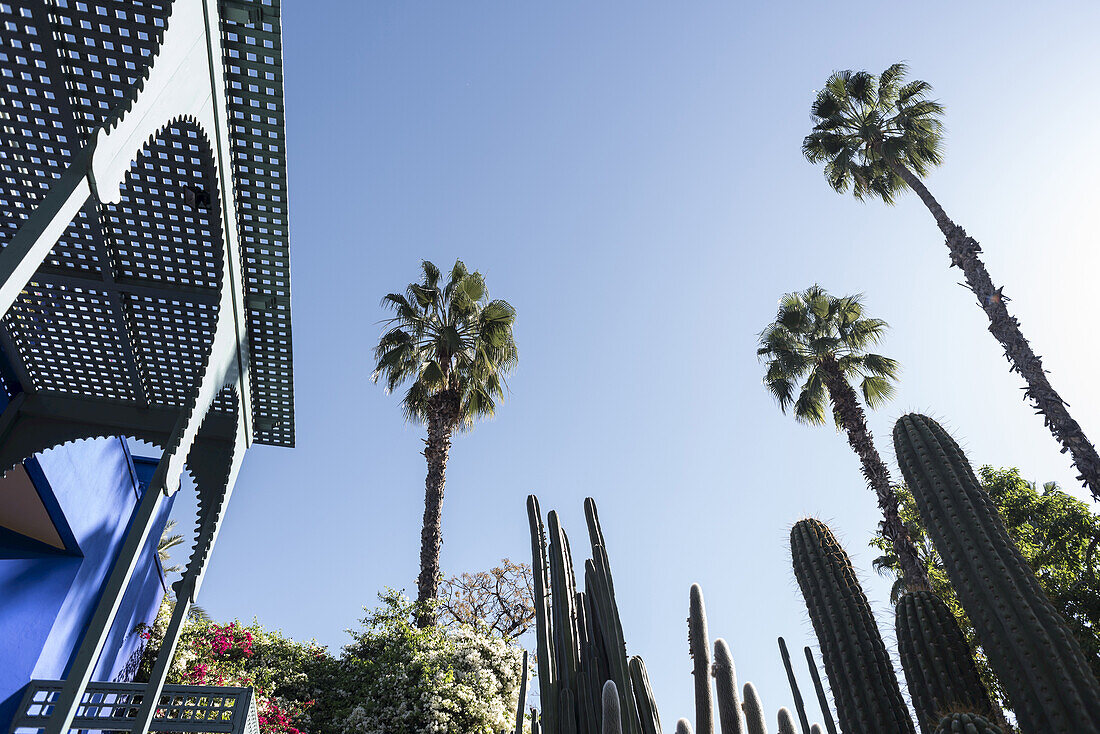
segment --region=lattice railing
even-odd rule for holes
[[[260,734],[252,688],[165,685],[150,731],[155,732],[182,732],[202,734]],[[70,730],[86,730],[134,733],[135,720],[145,693],[145,685],[138,683],[89,683]],[[35,734],[43,730],[62,688],[62,681],[36,681],[28,685],[11,730],[11,734]]]

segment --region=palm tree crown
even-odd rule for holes
[[[388,393],[411,381],[402,402],[407,420],[427,424],[430,410],[429,400],[438,395],[448,394],[457,401],[457,429],[469,428],[476,418],[494,415],[496,400],[503,397],[506,375],[516,366],[518,354],[513,335],[515,309],[505,300],[489,300],[484,280],[479,272],[469,272],[461,261],[456,261],[446,285],[440,286],[441,272],[434,264],[426,260],[422,264],[423,280],[409,285],[404,295],[390,293],[382,302],[396,314],[385,322],[390,327],[381,337],[375,349],[377,363],[372,375],[373,381],[383,380]]]
[[[858,381],[864,401],[873,409],[892,397],[899,367],[895,360],[865,350],[879,341],[888,325],[882,320],[864,317],[861,295],[833,297],[816,284],[802,292],[786,294],[781,300],[776,319],[760,334],[758,355],[765,359],[767,366],[764,382],[785,413],[790,407],[796,420],[812,424],[824,424],[830,399],[826,372],[834,370],[849,383]]]
[[[906,188],[905,172],[921,176],[942,162],[942,122],[943,106],[927,97],[932,88],[928,83],[918,80],[902,83],[908,67],[897,62],[877,77],[865,71],[844,70],[832,74],[810,108],[814,129],[803,141],[803,153],[812,163],[825,162],[825,176],[831,186],[841,194],[851,188],[856,198],[879,197],[892,204],[897,192]]]

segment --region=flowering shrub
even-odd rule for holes
[[[391,591],[379,595],[381,606],[367,614],[361,630],[351,632],[353,639],[339,659],[332,662],[329,675],[330,692],[312,713],[314,722],[325,718],[328,725],[315,730],[364,734],[419,734],[423,732],[485,734],[513,729],[523,651],[483,628],[461,625],[420,629],[415,624],[416,606],[398,592]]]
[[[225,625],[191,617],[185,624],[168,677],[168,683],[254,688],[258,719],[262,734],[303,734],[302,722],[307,720],[306,713],[313,703],[313,687],[309,679],[311,672],[322,669],[329,657],[325,649],[313,643],[301,643],[282,637],[278,632],[266,630],[256,622],[247,626],[235,621]],[[152,627],[140,629],[139,633],[147,642],[138,680],[147,679],[158,650],[171,610],[170,603],[164,603]]]
[[[382,604],[364,618],[362,630],[350,632],[353,639],[338,659],[314,643],[298,643],[257,624],[219,623],[191,618],[185,624],[167,682],[192,685],[253,686],[262,734],[411,734],[432,733],[492,734],[513,729],[523,652],[486,628],[460,624],[419,629],[415,623],[417,606],[397,591],[378,595]],[[139,631],[147,643],[138,680],[147,680],[171,611],[166,603],[153,626]]]

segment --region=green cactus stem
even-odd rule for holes
[[[1003,734],[1003,730],[981,715],[969,713],[952,713],[943,717],[935,730],[934,734]]]
[[[678,734],[694,734],[690,723],[686,718],[682,718],[677,721],[675,733]]]
[[[789,710],[785,707],[781,707],[778,712],[778,734],[796,734],[796,731],[793,719]]]
[[[628,663],[636,708],[639,715],[642,734],[661,734],[661,726],[659,716],[646,669],[642,658],[638,656],[632,656]]]
[[[762,704],[756,688],[750,681],[744,685],[742,707],[745,719],[747,734],[767,734],[766,720]]]
[[[815,723],[810,726],[810,734],[824,734],[823,730],[820,724]]]
[[[714,734],[713,706],[710,673],[709,644],[705,608],[701,586],[697,584],[693,584],[690,589],[690,600],[688,624],[689,653],[693,661],[693,670],[696,714],[695,727],[698,734]]]
[[[810,647],[804,647],[804,652],[822,714],[824,718],[825,726],[829,734],[837,734],[836,726],[831,711],[829,701],[821,681],[819,672]]]
[[[823,653],[826,671],[832,685],[841,730],[847,734],[916,734],[899,686],[895,673],[866,598],[847,555],[827,526],[816,519],[805,519],[795,524],[791,532],[791,547],[795,575],[807,605],[811,621]]]
[[[523,653],[521,672],[521,684],[519,694],[517,699],[516,718],[516,724],[514,734],[523,734],[524,711],[526,707],[528,672],[528,651],[525,649]]]
[[[922,519],[992,667],[1013,704],[1019,727],[1026,732],[1077,732],[1085,734],[1100,734],[1100,687],[1075,639],[1045,596],[1036,579],[1006,531],[990,498],[981,486],[961,449],[942,427],[924,415],[912,414],[900,418],[894,427],[894,444],[900,467],[913,494]]]
[[[622,734],[622,720],[619,702],[619,696],[616,685],[611,679],[604,683],[602,690],[602,734]]]
[[[790,657],[785,641],[783,637],[778,637],[778,643],[791,690],[793,695],[803,734],[809,734],[809,724],[800,690],[792,668]]]
[[[713,674],[716,681],[716,694],[720,723],[722,734],[745,734],[745,728],[741,706],[738,693],[735,669],[731,653],[726,641],[720,638],[715,641],[714,652]]]
[[[921,729],[924,734],[933,734],[942,716],[942,712],[958,708],[980,713],[993,718],[993,713],[989,696],[979,677],[969,646],[952,613],[943,601],[930,591],[921,590],[905,593],[896,606],[896,632],[899,651],[909,690]]]

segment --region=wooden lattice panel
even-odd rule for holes
[[[128,384],[127,363],[120,345],[127,336],[118,329],[105,291],[32,282],[3,320],[35,383],[35,388],[63,393],[127,400],[135,398]]]

